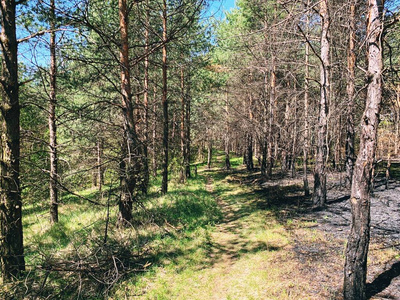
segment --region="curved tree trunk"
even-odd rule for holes
[[[347,300],[363,300],[367,298],[366,292],[367,258],[370,235],[370,198],[371,184],[373,179],[372,174],[374,157],[376,151],[377,131],[379,123],[379,115],[382,98],[382,80],[381,78],[383,66],[382,56],[381,35],[383,26],[382,19],[383,3],[378,0],[369,0],[368,15],[367,37],[368,51],[368,83],[366,104],[364,113],[361,120],[360,148],[354,168],[350,201],[351,205],[352,217],[351,228],[346,251],[346,258],[344,270],[344,298]]]

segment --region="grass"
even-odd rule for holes
[[[133,227],[121,229],[116,227],[117,211],[115,195],[110,198],[111,209],[107,243],[103,243],[107,220],[107,207],[93,204],[77,196],[71,195],[64,196],[60,208],[60,222],[50,226],[47,206],[43,202],[24,206],[24,237],[28,275],[18,292],[27,293],[42,298],[63,299],[68,298],[111,299],[334,299],[340,292],[345,241],[318,230],[316,220],[310,218],[298,208],[301,186],[271,186],[262,190],[251,184],[254,177],[241,169],[242,158],[231,158],[231,164],[237,170],[223,171],[223,153],[217,153],[218,160],[214,161],[212,170],[208,170],[206,166],[199,167],[198,176],[188,180],[187,184],[180,184],[172,181],[167,195],[163,196],[159,193],[160,177],[155,178],[148,195],[134,211]],[[394,249],[380,250],[381,246],[374,243],[371,248],[371,265],[384,264],[399,257],[399,252]],[[102,273],[56,272],[54,267],[75,265],[79,263],[93,265]],[[111,186],[102,194],[93,188],[78,192],[87,199],[105,204],[108,198],[108,191],[112,192],[115,187]],[[116,278],[116,282],[99,284],[100,280]],[[122,273],[116,274],[115,264]],[[46,264],[54,269],[45,269]]]

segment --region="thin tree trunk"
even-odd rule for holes
[[[190,156],[191,146],[190,131],[191,121],[190,117],[191,111],[191,96],[190,83],[191,85],[190,78],[190,73],[188,70],[188,81],[187,85],[186,104],[185,114],[186,130],[185,142],[186,144],[185,149],[185,153],[184,162],[185,168],[186,178],[190,178],[191,177],[190,166]]]
[[[200,144],[198,148],[198,156],[197,154],[198,158],[197,159],[202,162],[204,161],[204,148],[205,146],[203,141],[200,141]]]
[[[225,166],[226,170],[230,170],[231,168],[230,158],[229,143],[229,136],[230,135],[226,134],[225,139],[224,152],[225,150]]]
[[[2,47],[2,83],[0,86],[1,95],[0,110],[0,122],[1,130],[0,141],[1,145],[0,150],[0,259],[1,271],[4,282],[8,282],[19,276],[21,272],[25,270],[25,265],[23,243],[22,212],[22,207],[20,183],[20,115],[18,74],[16,30],[15,21],[15,9],[16,3],[12,0],[5,0],[0,2],[2,14],[0,18],[1,24],[1,28],[0,39]]]
[[[266,140],[262,146],[262,150],[261,167],[261,174],[265,179],[267,176],[267,143]]]
[[[353,173],[355,157],[354,142],[355,138],[354,119],[354,106],[355,84],[355,65],[356,61],[355,44],[355,37],[356,31],[355,16],[356,4],[357,0],[353,0],[350,6],[349,31],[349,44],[347,62],[348,71],[347,88],[348,103],[347,108],[346,140],[346,185],[351,186],[352,177]]]
[[[172,127],[171,134],[171,140],[174,141],[176,129],[176,114],[174,109],[173,111],[171,126]]]
[[[308,179],[307,175],[308,171],[307,166],[308,162],[309,136],[309,126],[308,113],[309,107],[308,109],[309,103],[309,64],[309,44],[305,42],[305,66],[304,99],[304,135],[303,158],[303,188],[305,196],[309,196],[310,194]],[[308,32],[309,20],[309,16],[307,13],[306,25],[307,23],[307,34]],[[309,6],[309,0],[308,2],[308,8]]]
[[[101,138],[99,138],[97,142],[97,170],[98,186],[98,190],[101,191],[104,184],[104,169],[102,165],[103,147],[103,139]]]
[[[168,138],[169,127],[168,120],[168,112],[167,89],[167,49],[166,45],[167,41],[167,5],[166,0],[163,0],[163,9],[162,14],[163,32],[162,37],[163,41],[162,52],[162,96],[163,118],[163,149],[164,159],[163,163],[162,184],[162,194],[166,194],[168,190],[168,157],[169,153],[168,148]]]
[[[295,94],[294,105],[294,123],[293,132],[292,151],[291,171],[291,176],[293,179],[296,175],[296,160],[297,152],[296,154],[297,144],[297,134],[298,136],[297,129],[297,97]]]
[[[249,133],[247,134],[246,143],[246,148],[245,152],[246,160],[246,167],[248,171],[252,171],[254,169],[253,156],[253,138],[251,133]]]
[[[186,182],[186,175],[185,164],[186,156],[185,151],[186,153],[185,144],[186,146],[185,139],[185,88],[184,79],[185,81],[184,73],[184,69],[182,65],[180,69],[181,101],[181,107],[180,138],[181,154],[182,158],[181,175],[180,181],[182,182]]]
[[[248,171],[250,171],[254,170],[253,153],[253,135],[251,131],[248,132],[247,149],[246,151],[247,155],[246,166]],[[250,125],[251,127],[253,124],[253,97],[251,93],[250,92],[249,99],[249,104],[248,109]],[[252,77],[250,74],[250,79],[251,81]]]
[[[385,188],[388,189],[389,187],[390,174],[391,162],[391,157],[390,148],[388,151],[387,166],[386,166],[385,183]]]
[[[156,86],[154,86],[153,91],[153,110],[154,118],[153,116],[152,136],[152,165],[153,177],[156,177],[157,175],[157,156],[156,145],[157,147],[156,141],[156,137],[157,137],[156,133],[157,125],[156,108],[156,104],[157,90]]]
[[[119,203],[119,207],[118,224],[124,226],[128,225],[132,218],[132,211],[134,191],[136,187],[137,176],[139,172],[137,158],[139,156],[137,152],[137,139],[135,127],[134,112],[132,98],[132,94],[130,78],[129,51],[128,34],[128,25],[129,17],[128,13],[127,0],[119,0],[119,13],[121,42],[120,55],[122,107],[124,119],[124,132],[125,138],[122,151],[123,155],[120,164],[120,177],[121,197]]]
[[[395,148],[394,153],[395,157],[398,158],[399,140],[399,136],[400,132],[399,127],[400,119],[400,115],[398,111],[396,114],[395,135],[395,137],[394,148]]]
[[[149,13],[148,0],[146,0],[145,7],[146,14],[145,19],[145,47],[144,70],[144,93],[143,97],[144,105],[144,116],[143,114],[144,122],[144,132],[143,153],[143,157],[142,161],[143,167],[143,175],[142,192],[146,195],[148,191],[149,179],[149,156],[148,152],[149,138],[149,85],[149,32],[149,17]]]
[[[50,219],[51,223],[58,223],[58,190],[57,185],[58,173],[57,150],[57,142],[56,111],[56,105],[57,101],[56,96],[56,79],[57,75],[56,54],[56,50],[55,13],[55,4],[54,0],[50,0],[50,26],[52,31],[50,34],[50,88],[49,111],[48,121],[49,127],[49,139],[50,161],[50,180],[49,184],[50,196]]]
[[[289,128],[288,128],[290,109],[289,103],[289,99],[287,96],[285,103],[284,124],[284,132],[285,134],[283,138],[283,143],[281,153],[281,170],[282,174],[285,174],[292,164],[291,161],[292,161],[290,156],[288,147],[289,145]],[[288,88],[290,88],[290,84],[288,82]]]
[[[394,154],[397,159],[398,157],[399,144],[400,124],[400,84],[398,84],[397,87],[396,95],[395,112],[396,123],[395,126],[395,147]]]
[[[226,170],[230,170],[231,168],[230,158],[229,147],[229,130],[230,132],[229,123],[229,115],[228,96],[228,91],[226,91],[225,98],[225,107],[226,119],[225,126],[226,126],[225,131],[225,141],[224,145],[225,157],[225,166]]]
[[[209,141],[207,147],[208,145],[208,149],[207,166],[209,170],[211,168],[212,158],[212,143],[213,142]]]
[[[321,93],[320,98],[318,128],[318,142],[316,160],[314,172],[314,190],[312,199],[314,207],[321,207],[325,205],[326,199],[326,170],[327,146],[327,120],[329,100],[330,82],[329,83],[330,65],[330,46],[328,38],[328,32],[330,24],[330,19],[328,7],[328,0],[322,0],[320,3],[320,13],[322,25],[321,40],[321,50],[320,83],[321,87],[320,89]]]
[[[272,59],[272,67],[270,81],[270,93],[269,112],[269,116],[268,139],[268,145],[267,154],[268,158],[267,165],[267,176],[270,177],[272,176],[273,160],[273,155],[272,151],[273,147],[273,141],[274,143],[273,136],[274,115],[276,96],[276,71],[274,63],[274,56]]]
[[[267,107],[268,103],[267,99],[268,91],[268,81],[267,72],[265,72],[264,75],[264,93],[263,114],[263,135],[260,144],[262,153],[261,164],[261,174],[265,179],[267,176],[267,153],[268,141],[267,136],[268,130],[267,119],[268,111]]]
[[[354,167],[350,201],[351,205],[352,217],[351,227],[347,245],[344,272],[344,299],[349,300],[367,300],[366,289],[367,259],[370,235],[370,191],[373,178],[372,174],[377,138],[377,130],[379,122],[379,115],[382,98],[382,81],[381,77],[383,68],[381,34],[383,29],[382,18],[383,5],[381,1],[377,0],[369,0],[368,15],[367,37],[368,53],[368,83],[366,105],[361,121],[360,150]]]

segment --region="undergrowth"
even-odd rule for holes
[[[155,187],[160,178],[155,178],[148,197],[141,199],[140,204],[136,205],[132,225],[128,228],[117,228],[117,196],[114,187],[104,187],[103,193],[93,189],[84,190],[75,195],[64,195],[60,201],[59,212],[59,223],[51,225],[49,221],[49,214],[46,203],[37,203],[24,206],[23,217],[25,257],[27,268],[23,281],[4,286],[0,291],[0,298],[20,299],[24,298],[47,299],[83,298],[96,299],[106,297],[117,282],[125,278],[135,278],[143,272],[149,272],[172,252],[178,260],[178,253],[195,239],[195,248],[198,244],[197,239],[208,230],[204,229],[212,226],[220,220],[222,215],[212,195],[205,190],[206,177],[199,175],[195,178],[189,179],[186,185],[170,183],[170,192],[163,197]]]

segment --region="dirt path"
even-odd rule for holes
[[[212,232],[211,237],[212,250],[210,254],[211,259],[215,261],[214,268],[221,269],[225,274],[228,270],[232,265],[243,247],[248,242],[240,233],[240,221],[236,219],[238,208],[233,207],[235,206],[228,203],[226,200],[219,196],[215,195],[215,199],[219,206],[223,215],[222,222],[216,225],[215,230]],[[208,182],[205,189],[212,193],[214,192],[212,177],[208,177]]]

